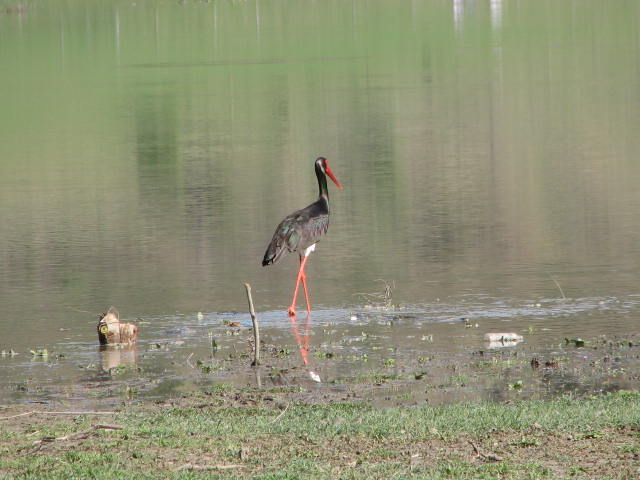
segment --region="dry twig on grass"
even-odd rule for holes
[[[38,451],[46,444],[56,442],[84,440],[90,437],[96,430],[120,430],[125,428],[119,425],[105,424],[97,424],[88,429],[59,437],[53,437],[47,436],[33,442],[34,449],[33,449],[32,453]]]
[[[118,412],[110,411],[38,411],[34,410],[10,416],[4,417],[0,417],[0,420],[7,420],[20,417],[33,415],[37,414],[40,415],[114,415]]]
[[[286,413],[291,404],[290,402],[285,408],[274,420],[269,423],[274,424]]]
[[[473,448],[475,452],[477,457],[481,458],[483,460],[493,462],[499,462],[503,460],[500,456],[493,453],[486,453],[488,454],[483,453],[475,443],[471,440],[469,440],[469,442]]]
[[[219,470],[237,469],[246,467],[244,465],[236,464],[230,464],[208,465],[198,465],[187,463],[177,468],[176,471],[182,471],[187,470],[196,471]]]

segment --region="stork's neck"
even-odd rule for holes
[[[319,191],[319,198],[325,197],[328,205],[329,196],[328,191],[327,180],[326,176],[322,170],[316,168],[316,173],[318,181]]]

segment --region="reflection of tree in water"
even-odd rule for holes
[[[187,262],[191,265],[191,276],[202,282],[211,281],[210,266],[220,262],[216,258],[237,258],[239,253],[247,250],[258,225],[264,218],[264,211],[253,207],[256,198],[269,199],[260,204],[266,208],[280,209],[278,202],[283,186],[279,174],[288,157],[282,150],[287,138],[288,114],[288,91],[285,78],[280,75],[263,76],[230,66],[228,75],[206,77],[199,91],[201,95],[213,100],[207,103],[190,102],[181,129],[183,135],[180,140],[180,185],[183,228],[188,232]],[[224,262],[217,270],[220,275],[233,274],[234,263]],[[311,165],[312,158],[305,165]]]
[[[174,199],[176,194],[178,174],[177,170],[178,156],[178,125],[176,101],[174,95],[160,94],[136,97],[133,102],[135,125],[135,134],[136,146],[135,151],[138,168],[138,179],[142,203],[148,203],[157,207],[170,207],[175,205]]]
[[[360,93],[354,90],[350,95],[347,112],[349,128],[344,130],[342,163],[349,166],[353,183],[347,190],[360,192],[351,199],[351,209],[339,212],[348,228],[341,233],[351,232],[352,240],[348,242],[353,250],[351,255],[362,260],[362,264],[357,270],[368,269],[371,259],[359,256],[363,237],[376,244],[370,246],[379,251],[391,251],[395,248],[401,248],[397,241],[405,241],[398,235],[406,229],[402,224],[404,205],[402,201],[404,193],[398,184],[398,163],[396,158],[393,116],[393,101],[386,95],[379,95],[369,90]]]

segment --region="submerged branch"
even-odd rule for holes
[[[560,292],[563,300],[566,300],[566,297],[558,281],[552,276],[550,276],[550,277],[556,285]]]

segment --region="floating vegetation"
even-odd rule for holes
[[[200,370],[203,374],[209,374],[213,372],[222,370],[223,368],[221,364],[214,360],[207,362],[202,361],[201,359],[196,360],[196,365]]]
[[[117,366],[116,366],[109,369],[109,374],[112,376],[117,376],[122,375],[128,371],[130,371],[135,370],[135,366],[133,369],[132,367],[127,365],[122,364]]]
[[[477,322],[473,322],[468,318],[464,317],[461,319],[464,323],[465,328],[473,328],[471,327],[479,328],[479,324]]]
[[[138,394],[138,390],[135,388],[128,385],[125,385],[123,389],[123,395],[127,400],[131,400],[135,398]]]
[[[317,351],[315,354],[316,357],[320,359],[330,359],[334,358],[334,353],[330,352],[327,352]]]
[[[585,341],[581,338],[576,338],[568,339],[570,338],[565,338],[565,344],[571,344],[575,346],[576,347],[584,347],[585,345]]]
[[[291,355],[291,351],[287,348],[280,348],[274,347],[272,350],[272,355],[276,357],[281,358],[287,357]]]
[[[209,331],[208,336],[211,349],[211,352],[212,356],[217,352],[219,347],[217,342],[212,331]]]
[[[46,349],[30,350],[30,352],[34,358],[38,358],[47,359],[49,355],[48,349],[44,348]]]
[[[368,356],[365,352],[364,354],[356,355],[349,355],[344,357],[346,361],[357,362],[368,362]]]
[[[371,373],[367,374],[364,374],[354,378],[348,379],[339,379],[345,383],[358,384],[366,384],[381,385],[389,382],[398,380],[402,379],[402,376],[398,374],[388,373]]]

